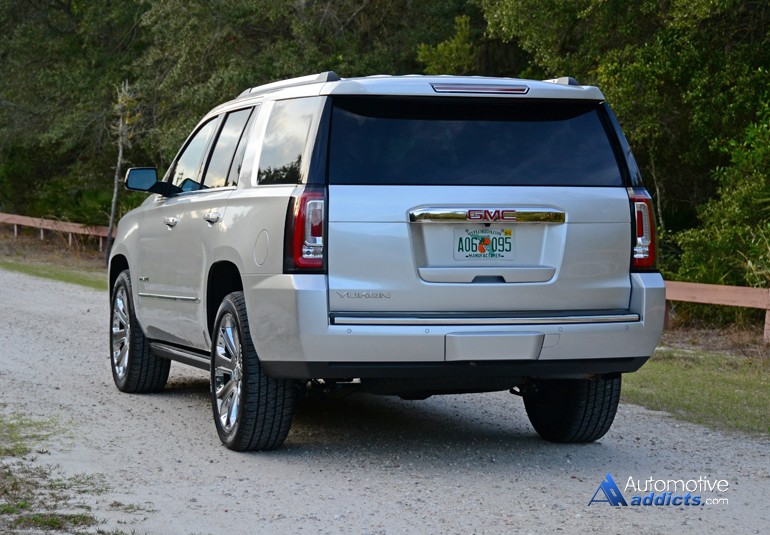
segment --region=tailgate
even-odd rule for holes
[[[512,187],[462,188],[419,186],[331,186],[329,190],[328,279],[331,312],[368,312],[445,314],[494,312],[517,315],[522,313],[626,310],[630,297],[629,257],[631,235],[628,197],[625,188],[522,188]]]

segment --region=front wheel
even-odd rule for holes
[[[559,443],[583,443],[597,440],[606,434],[612,425],[620,399],[621,379],[620,375],[581,379],[543,380],[534,383],[534,388],[523,394],[525,408],[532,425],[540,436],[546,440]]]
[[[297,388],[294,381],[273,379],[267,376],[260,365],[250,334],[243,292],[233,292],[225,297],[219,308],[214,325],[211,359],[211,379],[210,388],[214,420],[221,441],[230,449],[238,451],[270,450],[280,447],[289,433]]]
[[[133,301],[130,274],[128,270],[124,270],[118,276],[113,286],[111,303],[112,307],[110,336],[112,373],[115,384],[120,391],[131,393],[145,393],[162,391],[167,381],[170,369],[170,361],[156,356],[151,352],[149,340],[144,335],[136,317]]]

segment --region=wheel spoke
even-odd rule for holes
[[[223,373],[230,374],[232,371],[235,365],[232,359],[225,355],[223,349],[217,346],[215,355],[214,364],[216,371],[217,377]]]
[[[216,389],[216,395],[218,399],[224,401],[232,392],[236,386],[235,382],[230,378],[225,382],[220,383],[222,384],[217,384]],[[221,375],[217,369],[217,378],[223,377],[224,375],[228,375],[228,373],[222,374]]]
[[[229,418],[230,426],[234,425],[238,420],[239,409],[240,403],[240,390],[239,385],[233,389],[233,401],[230,410],[230,416]]]
[[[125,305],[125,304],[120,293],[116,299],[114,313],[116,318],[120,325],[124,326],[129,324],[129,320]]]
[[[113,327],[112,332],[112,339],[113,347],[117,346],[121,347],[126,344],[127,340],[127,332],[125,328],[121,327]]]
[[[230,410],[235,396],[230,395],[222,400],[219,406],[219,415],[220,421],[222,425],[225,429],[229,429],[232,425],[229,419],[230,414]]]
[[[223,331],[223,340],[227,351],[232,359],[237,359],[240,353],[240,344],[235,331],[234,327],[231,322]]]

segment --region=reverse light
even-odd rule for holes
[[[306,188],[299,196],[292,198],[287,215],[286,237],[287,239],[284,266],[286,272],[306,271],[319,271],[323,270],[325,231],[325,196],[322,190],[310,189]]]
[[[642,188],[629,188],[628,192],[634,221],[633,227],[631,269],[645,270],[654,269],[656,265],[656,244],[652,202],[650,195]]]

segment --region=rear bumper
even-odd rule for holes
[[[633,357],[631,358],[566,360],[556,361],[499,361],[390,363],[384,362],[363,363],[278,361],[264,362],[264,368],[270,376],[278,378],[318,378],[335,379],[368,378],[391,379],[405,378],[439,380],[461,380],[471,382],[502,381],[510,388],[526,378],[581,378],[586,376],[632,372],[638,370],[650,357]]]
[[[399,324],[333,323],[329,316],[326,279],[323,275],[243,275],[250,327],[255,347],[266,372],[276,377],[299,378],[398,377],[435,377],[442,374],[455,375],[481,374],[485,376],[548,377],[580,376],[597,373],[619,373],[636,371],[652,353],[662,332],[665,306],[665,285],[658,273],[635,273],[631,275],[632,289],[628,310],[619,312],[615,320],[590,321],[596,314],[585,315],[585,324],[575,320],[561,321],[532,316],[531,321],[520,317],[513,322],[431,324]]]

